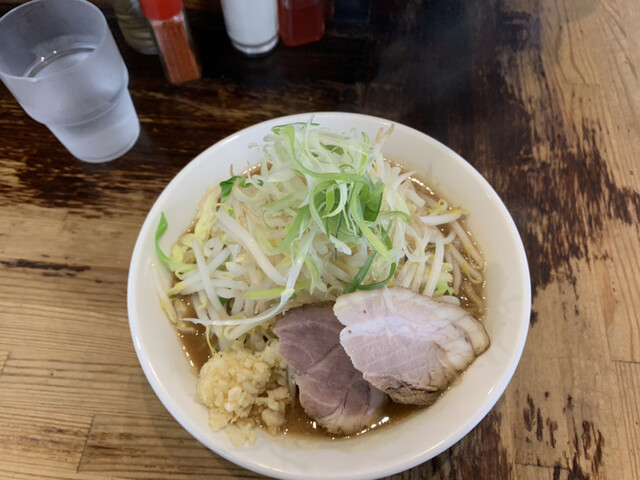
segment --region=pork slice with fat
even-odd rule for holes
[[[467,313],[462,307],[436,300],[404,288],[388,288],[384,290],[362,291],[339,296],[334,306],[334,312],[345,328],[340,332],[340,342],[351,359],[356,369],[363,373],[364,379],[389,395],[394,402],[407,404],[426,405],[433,404],[451,382],[488,348],[490,343],[489,337],[482,323]]]
[[[290,310],[275,321],[273,329],[280,339],[280,353],[290,366],[295,369],[294,380],[298,387],[300,404],[309,416],[332,433],[347,435],[356,433],[378,421],[381,409],[388,396],[363,379],[361,372],[355,369],[350,359],[340,343],[339,335],[343,327],[333,313],[332,304],[323,303],[309,305]]]

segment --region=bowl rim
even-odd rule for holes
[[[272,118],[244,128],[216,142],[196,156],[183,167],[164,188],[147,214],[133,249],[127,285],[127,305],[130,330],[137,357],[148,381],[158,398],[180,425],[202,444],[222,457],[249,470],[276,478],[286,479],[309,478],[325,478],[308,471],[303,474],[252,461],[243,454],[243,447],[234,450],[215,448],[208,439],[194,428],[181,413],[176,411],[177,407],[164,387],[148,357],[141,337],[140,324],[135,316],[136,294],[136,277],[141,266],[144,251],[149,247],[144,243],[150,228],[155,229],[155,218],[152,214],[158,211],[160,205],[169,198],[173,188],[180,183],[212,153],[230,143],[242,139],[247,132],[267,129],[271,126],[320,117],[329,124],[330,118],[351,119],[354,123],[367,121],[394,126],[437,146],[447,155],[457,159],[496,204],[506,228],[510,230],[515,241],[519,263],[517,270],[523,285],[521,309],[514,317],[518,317],[517,343],[514,344],[508,367],[502,371],[490,392],[469,420],[444,438],[440,443],[429,449],[408,456],[392,464],[333,477],[353,480],[377,478],[398,473],[413,467],[436,456],[452,446],[469,433],[491,410],[504,392],[514,374],[522,354],[528,333],[531,307],[531,291],[529,269],[525,250],[517,228],[507,208],[488,181],[467,161],[448,147],[425,133],[396,121],[370,115],[332,111],[302,113]]]

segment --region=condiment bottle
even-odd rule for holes
[[[287,46],[297,46],[317,41],[323,37],[325,32],[324,9],[324,0],[279,0],[278,4],[280,36],[282,43]]]
[[[160,53],[160,57],[168,80],[174,84],[182,84],[198,80],[202,74],[186,19],[182,0],[140,0],[145,15],[148,19],[154,34]]]
[[[242,53],[252,56],[266,54],[274,48],[278,41],[278,11],[277,0],[221,0],[221,4],[226,30],[233,46]]]
[[[144,54],[157,54],[158,52],[153,33],[146,18],[143,14],[139,0],[113,0],[112,5],[117,18],[118,24],[126,42],[137,51]]]

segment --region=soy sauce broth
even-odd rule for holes
[[[348,436],[331,434],[319,425],[311,418],[306,413],[299,402],[297,394],[291,405],[288,406],[287,417],[287,422],[283,429],[282,434],[286,436],[297,437],[318,437],[335,440],[353,438],[369,432],[377,431],[386,426],[399,423],[412,416],[417,412],[422,410],[426,407],[411,405],[403,405],[389,401],[381,410],[376,421],[366,428],[359,432]]]

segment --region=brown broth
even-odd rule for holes
[[[198,374],[203,365],[207,362],[211,355],[210,349],[206,339],[206,327],[198,324],[189,324],[187,329],[182,330],[177,328],[177,335],[181,342],[182,348],[189,362],[194,369],[196,374]],[[190,318],[197,317],[194,308],[190,301],[184,297],[180,296],[176,299],[181,303],[181,307],[184,311],[184,318]]]
[[[205,327],[201,325],[195,325],[192,331],[178,331],[178,336],[181,340],[182,348],[189,362],[194,368],[196,373],[198,373],[204,364],[208,361],[211,356],[210,350],[205,338]]]
[[[424,408],[419,406],[398,404],[390,401],[382,408],[378,415],[376,420],[369,426],[357,433],[347,436],[331,434],[317,424],[318,423],[308,416],[300,404],[297,394],[292,404],[288,406],[287,421],[283,429],[282,434],[286,436],[297,437],[308,437],[312,436],[335,440],[356,437],[369,432],[376,431],[381,427],[399,423],[403,421]]]

